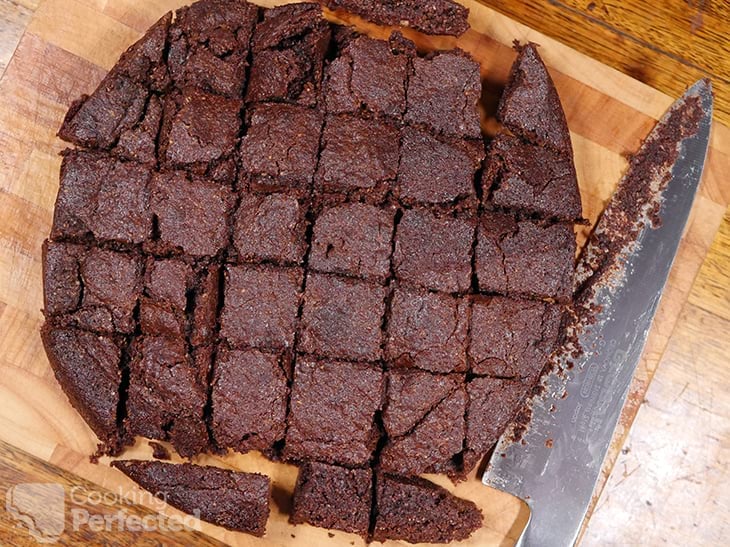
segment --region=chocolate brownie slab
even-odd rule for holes
[[[331,34],[329,23],[323,19],[320,6],[315,3],[299,3],[284,5],[264,11],[263,18],[256,26],[252,43],[253,55],[246,98],[247,102],[288,102],[311,106],[317,103],[320,92],[324,58],[329,46]]]
[[[152,216],[149,210],[149,182],[152,174],[151,169],[135,162],[123,162],[106,153],[71,150],[65,150],[63,154],[59,190],[57,196],[51,233],[51,238],[84,241],[92,238],[102,242],[113,242],[132,245],[141,243],[150,237],[152,229]]]
[[[469,317],[469,303],[467,299],[415,289],[397,287],[393,294],[388,324],[385,350],[386,358],[393,367],[418,368],[437,373],[465,372],[467,368],[466,352]]]
[[[224,304],[221,315],[221,336],[234,346],[271,350],[280,350],[293,347],[295,333],[297,326],[297,313],[299,308],[303,273],[301,269],[292,267],[282,268],[271,266],[227,266],[225,272]]]
[[[117,460],[111,464],[145,489],[182,511],[194,515],[199,514],[201,519],[232,530],[244,532],[260,537],[264,535],[270,510],[269,503],[271,486],[269,478],[260,474],[239,472],[208,466],[201,466],[190,464],[175,464],[151,461]]]
[[[572,156],[561,154],[552,149],[524,142],[520,139],[505,133],[498,135],[491,143],[482,182],[484,193],[490,203],[497,207],[533,214],[545,219],[557,219],[569,222],[581,219],[581,199]]]
[[[389,540],[404,540],[411,543],[445,543],[467,539],[475,531],[481,527],[483,518],[481,511],[473,502],[459,498],[434,483],[418,477],[406,478],[385,473],[376,475],[376,494],[375,525],[372,540],[382,542]]]
[[[480,290],[510,296],[527,296],[552,298],[562,302],[568,301],[572,295],[574,266],[576,247],[575,236],[571,226],[564,224],[542,224],[528,220],[520,221],[509,215],[485,211],[479,222],[476,251],[476,272]]]
[[[428,209],[414,209],[405,211],[396,231],[393,262],[396,278],[404,284],[419,286],[427,289],[446,292],[465,292],[471,287],[471,258],[475,221],[470,218],[438,215]]]
[[[320,361],[299,357],[295,366],[284,454],[286,459],[296,461],[311,460],[354,467],[367,465],[376,446],[378,434],[374,421],[375,413],[381,408],[384,388],[384,377],[379,367],[370,364],[338,361]]]
[[[330,207],[325,205],[315,220],[311,250],[308,263],[310,270],[354,276],[380,283],[384,283],[390,272],[391,241],[396,210],[392,207],[380,208],[360,203],[346,203]]]
[[[98,451],[114,455],[120,452],[122,442],[117,424],[117,411],[119,403],[119,389],[121,381],[121,350],[116,341],[112,338],[76,329],[55,326],[49,320],[41,330],[41,337],[55,376],[72,405],[79,413],[102,443]]]
[[[293,506],[289,519],[292,524],[308,524],[324,528],[341,530],[366,537],[368,533],[372,498],[372,471],[368,469],[352,469],[315,462],[306,462],[300,466],[293,497]]]
[[[375,361],[381,358],[381,327],[385,306],[386,291],[384,287],[369,284],[361,281],[329,275],[309,273],[306,285],[298,350],[308,354],[339,359]]]
[[[562,313],[559,305],[536,301],[513,299],[501,297],[476,297],[472,305],[471,326],[471,338],[468,352],[471,372],[475,374],[506,378],[523,379],[529,386],[538,378],[558,342]]]
[[[279,355],[266,353],[255,350],[229,350],[219,347],[214,366],[214,372],[211,389],[212,405],[212,416],[211,425],[213,436],[218,446],[226,448],[232,448],[239,452],[271,449],[274,443],[284,438],[288,394],[287,379],[282,369]]]

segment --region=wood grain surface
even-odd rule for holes
[[[78,94],[91,91],[123,50],[163,12],[185,3],[181,0],[25,0],[21,4],[0,0],[3,33],[0,37],[0,56],[15,51],[0,79],[0,287],[0,427],[0,496],[13,485],[30,481],[68,484],[85,479],[84,485],[122,492],[151,509],[179,515],[175,510],[139,496],[140,490],[118,472],[87,461],[96,439],[68,403],[52,375],[38,337],[41,315],[40,244],[48,234],[58,182],[59,151],[65,147],[54,135],[68,105]],[[679,255],[603,471],[603,482],[608,478],[584,537],[584,544],[620,544],[645,538],[652,544],[662,541],[707,544],[727,538],[728,490],[721,488],[728,466],[728,377],[727,364],[729,315],[730,217],[722,221],[730,200],[730,129],[715,123],[707,169]],[[546,36],[473,1],[468,1],[473,29],[456,42],[481,60],[487,105],[501,89],[514,56],[509,44],[515,39],[540,42],[565,107],[573,140],[586,217],[595,220],[612,192],[630,154],[673,99]],[[276,487],[267,537],[262,541],[203,523],[200,531],[218,540],[241,545],[339,545],[362,544],[356,536],[285,524],[296,469],[251,455],[221,458],[203,457],[200,462],[269,473]],[[526,508],[512,497],[484,487],[473,477],[455,490],[485,509],[485,526],[468,545],[512,544],[527,519]],[[548,32],[569,43],[589,32],[576,1],[569,9],[552,1],[539,12],[547,23],[558,8],[565,13]],[[647,49],[645,66],[638,55],[633,63],[652,75],[662,71],[656,48],[622,50],[626,56]],[[0,543],[28,542],[27,531],[0,523]],[[454,39],[418,37],[421,44],[436,47],[453,47]],[[152,450],[142,440],[125,456],[149,458]],[[675,76],[680,88],[695,76],[683,68]],[[179,539],[165,538],[167,543],[193,543],[196,538],[182,534]],[[518,2],[498,2],[500,10],[517,10]],[[137,543],[145,538],[114,537],[121,544]],[[66,537],[70,541],[84,541],[71,530]],[[55,479],[49,463],[63,469]],[[532,12],[513,13],[529,21]],[[21,21],[12,29],[5,20]],[[599,32],[591,35],[601,48]]]

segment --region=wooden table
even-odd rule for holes
[[[713,172],[706,180],[673,273],[671,298],[666,298],[662,313],[668,319],[655,326],[651,343],[632,387],[632,396],[605,469],[606,481],[582,540],[585,545],[606,545],[633,542],[707,545],[724,543],[729,531],[730,500],[727,487],[730,444],[726,423],[730,413],[730,375],[727,368],[730,339],[730,161],[730,129],[718,124],[714,131]],[[699,75],[711,75],[717,94],[717,121],[730,123],[730,23],[730,5],[726,2],[664,0],[647,5],[641,0],[619,2],[578,0],[556,1],[481,0],[497,10],[675,97]],[[53,481],[95,492],[97,486],[0,441],[0,483]],[[43,0],[0,0],[0,73],[1,77],[20,39]],[[0,306],[0,364],[5,353],[33,362],[42,359],[35,344],[27,348],[8,347],[16,341],[12,331],[25,320]],[[73,0],[126,20],[133,30],[145,15],[125,12],[126,0]],[[13,534],[6,519],[0,518],[0,542],[17,541],[28,537]],[[0,241],[5,246],[18,239],[13,225],[1,222]],[[22,439],[23,431],[9,430],[14,425],[0,422],[0,439]],[[34,195],[31,187],[22,190],[31,203],[54,197]],[[38,158],[35,168],[57,169],[57,163]],[[179,541],[213,542],[200,535],[178,537]],[[11,212],[33,223],[33,210]],[[5,265],[3,283],[13,284],[12,269]],[[18,173],[15,189],[27,182],[28,173]],[[136,506],[126,509],[144,515],[150,511]],[[53,82],[43,81],[50,93],[70,90],[53,90]],[[580,67],[574,67],[573,77],[579,80]],[[107,66],[102,51],[97,64]],[[0,170],[7,168],[0,153]],[[641,103],[640,90],[633,98]],[[136,35],[130,30],[127,42]],[[22,97],[16,102],[22,110]]]

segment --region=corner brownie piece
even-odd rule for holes
[[[399,477],[385,473],[376,475],[376,495],[375,524],[372,540],[382,542],[389,540],[402,540],[412,543],[445,543],[467,539],[475,531],[481,527],[483,518],[481,511],[473,502],[456,497],[445,489],[427,480],[416,477],[411,478]]]
[[[437,373],[465,372],[467,368],[466,352],[469,317],[469,300],[462,298],[455,298],[449,295],[433,293],[424,290],[408,289],[397,287],[393,294],[389,319],[387,325],[387,334],[385,350],[386,358],[392,367],[418,368]]]
[[[377,366],[361,363],[330,361],[318,361],[300,357],[295,366],[284,454],[286,459],[295,461],[312,460],[348,466],[360,466],[367,465],[376,446],[378,434],[374,421],[376,412],[381,409],[384,385],[383,373]]]
[[[110,464],[144,488],[181,511],[194,515],[198,514],[202,520],[233,530],[244,532],[260,537],[264,535],[270,510],[269,503],[271,486],[269,478],[260,474],[239,472],[208,466],[201,466],[190,464],[176,464],[153,461],[117,460]]]
[[[104,242],[108,241],[132,245],[141,243],[150,237],[152,229],[152,216],[149,210],[149,189],[148,184],[152,174],[151,169],[134,162],[122,162],[106,153],[71,150],[64,150],[61,168],[60,185],[55,205],[51,237],[55,239],[69,239],[79,241],[91,238]]]
[[[337,58],[332,61],[325,70],[324,89],[324,100],[328,112],[334,114],[356,114],[362,110],[381,116],[401,119],[406,109],[406,86],[411,58],[416,56],[415,45],[402,37],[399,33],[394,33],[389,41],[378,40],[365,36],[358,36],[345,45]]]
[[[315,178],[316,188],[326,192],[338,192],[355,197],[365,197],[375,201],[381,201],[391,188],[398,172],[400,131],[384,122],[372,119],[363,119],[348,115],[328,116],[323,131],[319,164]]]
[[[471,283],[471,260],[475,223],[472,219],[468,218],[439,215],[424,209],[412,209],[405,211],[396,231],[393,264],[397,280],[405,284],[418,286],[428,289],[446,292],[463,292],[469,290]]]
[[[289,520],[293,524],[308,524],[324,528],[335,529],[357,534],[365,538],[368,534],[372,499],[372,471],[368,469],[352,469],[315,462],[306,462],[300,466],[293,497],[293,505]]]
[[[308,354],[339,359],[374,361],[381,358],[381,327],[385,306],[386,291],[384,287],[371,285],[365,282],[329,275],[311,273],[307,277],[298,350]]]
[[[312,242],[312,246],[308,262],[310,270],[354,276],[380,283],[384,283],[390,272],[391,241],[395,214],[395,209],[391,207],[381,208],[359,203],[348,203],[329,207],[324,207],[315,221]]]
[[[437,133],[459,138],[481,139],[480,119],[477,105],[481,95],[481,84],[479,64],[461,49],[443,52],[424,58],[414,58],[413,63],[413,72],[408,83],[406,121],[413,125],[424,125]]]
[[[246,98],[247,102],[282,101],[296,103],[309,106],[316,104],[320,93],[324,57],[329,45],[331,33],[329,23],[323,19],[320,6],[314,2],[284,5],[263,11],[263,19],[256,24],[252,43],[253,55]]]
[[[573,291],[573,280],[576,243],[572,226],[564,224],[542,224],[528,220],[520,221],[509,215],[486,211],[481,217],[478,229],[476,252],[476,273],[480,290],[510,296],[523,295],[541,298],[545,297],[564,302],[570,299]]]
[[[228,245],[229,237],[228,218],[235,204],[235,198],[233,192],[225,186],[179,171],[155,173],[151,185],[151,209],[157,220],[158,238],[152,242],[155,252],[168,253],[184,253],[193,257],[214,257]]]
[[[295,333],[297,326],[297,313],[299,308],[303,273],[301,268],[265,266],[228,266],[225,271],[224,303],[221,315],[221,328],[220,333],[231,345],[239,347],[251,347],[267,350],[280,350],[293,347]]]
[[[224,448],[232,448],[239,452],[246,452],[250,450],[267,450],[284,437],[288,394],[287,379],[282,369],[279,355],[266,353],[255,350],[230,350],[220,347],[216,356],[211,387],[212,408],[211,429],[217,445]]]
[[[581,198],[572,157],[561,154],[551,149],[528,143],[508,134],[499,134],[491,143],[482,182],[485,195],[494,206],[538,215],[543,218],[551,218],[571,222],[581,218]]]
[[[249,112],[250,120],[246,136],[242,139],[241,154],[243,186],[250,185],[250,189],[256,191],[289,191],[301,197],[308,196],[317,163],[323,116],[318,111],[300,106],[283,104],[261,104],[253,107]]]
[[[521,379],[531,385],[539,377],[558,341],[562,314],[559,306],[539,301],[522,300],[499,297],[477,297],[472,304],[471,337],[468,353],[471,373],[506,378]]]
[[[250,262],[274,262],[280,264],[301,264],[307,247],[306,232],[308,223],[306,217],[308,207],[295,197],[284,194],[259,195],[243,192],[235,219],[233,231],[233,245],[239,261]]]
[[[426,204],[446,204],[469,199],[476,205],[476,194],[474,182],[475,175],[485,155],[483,141],[457,140],[440,138],[416,128],[409,127],[403,130],[397,188],[400,200],[407,204],[421,203]]]

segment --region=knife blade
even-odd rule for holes
[[[684,230],[702,173],[708,147],[713,104],[710,81],[700,80],[672,105],[642,144],[598,223],[582,257],[576,275],[581,293],[579,319],[571,335],[582,351],[577,357],[566,350],[556,358],[556,366],[543,380],[544,390],[530,401],[531,418],[519,442],[514,442],[514,432],[509,430],[499,439],[483,476],[483,483],[522,498],[529,506],[530,518],[516,545],[549,547],[575,544],[624,403]],[[637,190],[637,179],[644,186]]]

